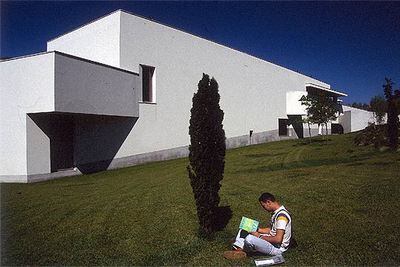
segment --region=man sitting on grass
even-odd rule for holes
[[[228,258],[240,258],[240,255],[245,256],[244,252],[258,252],[271,255],[279,255],[286,251],[289,247],[292,235],[291,226],[291,216],[284,206],[279,204],[279,203],[271,193],[263,193],[259,198],[259,202],[264,209],[272,214],[272,215],[269,227],[264,228],[260,228],[255,232],[251,232],[249,233],[241,229],[237,235],[233,246],[235,250],[229,252],[224,255]]]

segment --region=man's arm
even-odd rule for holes
[[[279,229],[278,229],[275,236],[261,236],[261,233],[257,232],[252,232],[251,234],[262,239],[274,244],[281,244],[283,240],[283,235],[284,237],[285,230]]]
[[[257,232],[263,234],[269,234],[271,229],[268,227],[264,228],[258,228]]]

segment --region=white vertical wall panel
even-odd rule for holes
[[[51,173],[50,146],[50,139],[42,129],[27,115],[26,118],[27,123],[26,126],[27,148],[26,146],[27,156],[26,155],[27,163],[27,175],[36,174]]]
[[[56,50],[73,55],[114,66],[119,66],[119,55],[120,21],[120,11],[117,11],[107,16],[99,19],[91,23],[85,25],[75,30],[50,41],[47,44],[47,51],[52,51]]]
[[[27,175],[27,165],[26,114],[31,112],[54,111],[54,54],[49,53],[6,61],[0,63],[0,104],[1,108],[0,117],[0,176],[7,175]]]
[[[286,93],[286,111],[287,115],[307,115],[306,106],[302,105],[300,101],[298,101],[302,98],[300,97],[308,95],[306,91],[291,91]]]

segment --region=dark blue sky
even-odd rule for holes
[[[369,102],[372,96],[382,94],[382,86],[385,76],[390,77],[394,80],[396,89],[400,84],[400,2],[127,2],[82,2],[70,1],[68,2],[1,2],[1,57],[11,57],[35,53],[46,50],[46,41],[49,40],[117,9],[123,9],[222,44],[272,62],[329,83],[333,89],[348,93],[349,97],[344,99],[346,103],[356,102]]]

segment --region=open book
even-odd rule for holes
[[[254,260],[256,266],[259,267],[267,266],[272,265],[280,264],[285,262],[285,261],[282,255],[278,255],[271,257],[267,258],[263,258]]]
[[[257,231],[259,224],[259,222],[255,220],[246,217],[242,217],[241,222],[239,228],[244,230],[248,232],[253,232]]]

